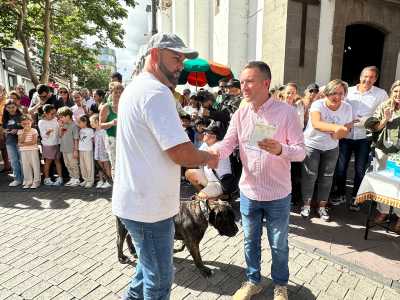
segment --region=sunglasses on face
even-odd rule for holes
[[[46,98],[48,94],[44,94],[46,95],[39,95],[39,98],[42,99],[46,99]]]
[[[320,91],[317,89],[313,89],[308,91],[311,93],[317,93]]]
[[[59,94],[67,94],[67,91],[59,91]]]

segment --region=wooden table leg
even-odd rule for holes
[[[364,226],[366,226],[364,238],[366,241],[368,238],[369,229],[374,226],[370,226],[371,218],[375,210],[376,204],[376,202],[372,200],[370,200],[369,212],[367,216],[366,225]]]

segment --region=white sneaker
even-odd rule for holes
[[[88,182],[87,182],[84,187],[85,188],[92,188],[93,186],[93,184]]]
[[[301,208],[301,212],[300,213],[302,217],[307,219],[308,218],[310,217],[311,210],[310,206],[304,206]]]
[[[102,186],[101,187],[101,188],[106,189],[107,188],[111,188],[112,186],[109,182],[105,181],[107,182],[104,182]]]
[[[69,186],[74,187],[76,187],[80,185],[80,180],[78,179],[72,179],[71,178],[72,182]]]
[[[54,183],[53,181],[53,185],[56,186],[61,186],[63,183],[63,179],[60,177],[58,177]]]
[[[263,288],[261,285],[252,283],[248,281],[242,284],[241,288],[236,291],[232,298],[234,300],[247,300],[251,299],[251,297],[261,292]]]
[[[74,183],[74,179],[72,177],[69,181],[64,184],[64,186],[70,186]]]
[[[10,187],[14,187],[18,186],[22,184],[22,182],[15,180],[13,181],[9,184]]]
[[[49,178],[45,178],[43,183],[45,184],[43,185],[50,186],[54,185],[53,181]]]
[[[320,207],[318,211],[320,218],[324,221],[328,222],[330,221],[330,217],[326,208],[324,207]]]
[[[32,189],[36,189],[36,188],[40,187],[40,183],[33,183],[30,188]]]
[[[97,182],[96,188],[101,188],[104,183],[105,183],[105,182],[101,180]]]
[[[24,189],[28,189],[32,186],[29,184],[25,184],[25,186],[24,184],[22,188]]]
[[[282,286],[276,285],[274,289],[274,300],[288,300],[287,288],[286,286]]]
[[[84,187],[85,187],[86,183],[85,179],[84,181],[80,182],[79,185],[79,186]]]

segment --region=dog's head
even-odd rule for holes
[[[206,201],[210,211],[209,214],[209,222],[213,227],[217,229],[220,235],[231,237],[235,236],[238,231],[238,228],[235,222],[235,215],[233,209],[229,203],[224,201],[219,200],[217,201]]]

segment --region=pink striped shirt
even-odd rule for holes
[[[281,199],[287,196],[291,193],[291,186],[290,165],[291,161],[302,161],[305,157],[305,150],[303,133],[296,110],[288,105],[270,98],[256,112],[252,104],[241,107],[233,116],[225,138],[215,148],[219,153],[221,159],[228,157],[238,145],[243,166],[243,170],[239,185],[241,192],[247,197],[253,200],[264,201],[269,201]],[[279,141],[282,146],[282,153],[278,156],[271,154],[266,151],[248,144],[257,120],[260,118],[272,125],[276,126],[277,130],[272,139]]]

